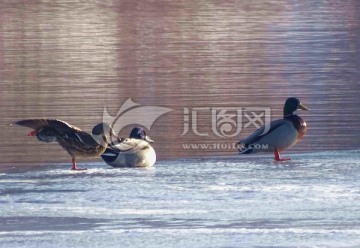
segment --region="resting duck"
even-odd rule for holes
[[[17,121],[15,124],[32,128],[34,130],[29,133],[28,136],[36,136],[39,141],[48,142],[58,142],[59,145],[69,153],[72,158],[72,170],[83,170],[76,167],[76,157],[79,156],[91,157],[100,156],[106,149],[110,140],[112,135],[115,135],[112,128],[107,123],[101,123],[95,126],[92,130],[92,134],[82,131],[78,128],[60,120],[50,119],[28,119],[26,120]]]
[[[283,161],[292,160],[289,158],[281,158],[280,153],[296,144],[303,136],[306,132],[306,122],[300,117],[293,113],[298,109],[309,111],[309,109],[300,103],[300,101],[296,98],[291,97],[287,99],[284,105],[283,114],[284,115],[283,119],[277,120],[270,123],[270,126],[264,126],[258,129],[246,138],[236,143],[239,145],[238,149],[241,154],[248,154],[262,151],[273,152],[276,161]]]
[[[106,150],[101,156],[106,163],[111,166],[116,167],[146,167],[153,166],[156,161],[156,155],[155,151],[151,145],[154,141],[150,137],[146,135],[145,130],[139,127],[134,127],[131,132],[129,138],[120,139],[117,144],[109,146]]]

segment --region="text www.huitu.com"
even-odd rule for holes
[[[228,150],[233,150],[238,148],[236,147],[238,147],[236,143],[185,143],[187,144],[182,144],[183,149],[186,150]]]

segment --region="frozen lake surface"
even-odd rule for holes
[[[226,157],[161,161],[152,169],[114,169],[102,163],[86,164],[88,171],[74,172],[69,170],[70,164],[49,165],[45,168],[22,173],[1,174],[0,187],[0,222],[0,247],[7,247],[182,247],[356,247],[360,246],[360,151],[350,151],[334,152],[325,152],[290,155],[294,161],[279,163],[273,162],[271,156]]]

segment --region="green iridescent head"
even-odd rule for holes
[[[297,110],[299,109],[307,111],[309,111],[309,109],[302,104],[301,103],[298,99],[294,97],[291,97],[287,99],[284,105],[284,107],[283,112],[284,116],[291,115]]]

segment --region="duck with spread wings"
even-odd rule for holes
[[[34,129],[27,136],[35,136],[40,141],[49,143],[50,142],[57,142],[61,147],[67,151],[72,158],[72,170],[80,170],[76,164],[76,157],[80,156],[85,157],[93,157],[100,156],[106,149],[109,143],[111,143],[111,137],[115,135],[113,129],[108,124],[104,123],[97,124],[92,130],[91,134],[83,131],[78,128],[60,120],[52,119],[28,119],[19,121],[14,124],[27,127]]]

